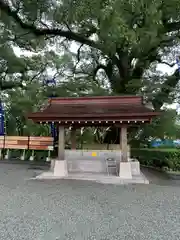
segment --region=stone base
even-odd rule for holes
[[[96,159],[90,159],[80,160],[78,159],[70,160],[69,159],[67,160],[68,164],[68,171],[72,173],[104,173],[104,175],[107,171],[107,164],[106,166],[105,161],[103,161]]]
[[[65,160],[55,160],[54,167],[54,174],[52,174],[56,177],[64,177],[68,176],[67,163],[67,161]]]
[[[139,174],[140,176],[140,165],[139,161],[136,160],[134,161],[129,162],[131,163],[131,167],[132,175],[138,176]]]
[[[149,182],[147,178],[140,172],[140,165],[138,161],[125,162],[121,162],[120,164],[120,168],[119,177],[117,176],[108,176],[106,172],[106,174],[102,173],[91,173],[83,172],[81,171],[76,173],[70,172],[68,174],[67,166],[67,162],[66,160],[62,161],[55,159],[51,161],[51,171],[48,172],[44,172],[32,179],[62,179],[81,180],[85,180],[92,181],[105,184],[149,184]]]
[[[50,170],[50,171],[54,171],[55,161],[55,159],[51,159]]]
[[[131,166],[131,162],[120,162],[120,164],[119,177],[122,179],[132,179],[132,173]]]
[[[60,179],[77,180],[92,181],[97,183],[106,184],[114,184],[118,185],[131,184],[149,184],[149,182],[147,178],[141,173],[140,176],[133,176],[132,179],[123,179],[119,177],[113,176],[109,176],[101,174],[79,173],[80,174],[75,173],[71,173],[67,176],[66,177],[54,176],[53,172],[45,172],[31,179],[41,180],[45,180]]]

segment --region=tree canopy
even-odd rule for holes
[[[155,109],[159,110],[165,103],[171,103],[179,98],[179,72],[177,68],[172,68],[172,74],[163,74],[157,70],[157,65],[160,63],[169,68],[175,66],[177,58],[180,54],[178,48],[180,41],[180,0],[174,0],[169,1],[161,0],[56,0],[0,0],[0,23],[1,27],[0,48],[0,90],[5,90],[5,95],[1,94],[7,102],[12,102],[16,99],[17,104],[8,106],[15,115],[24,115],[24,108],[33,109],[53,91],[59,96],[69,96],[127,94],[139,94],[152,103]],[[56,78],[57,85],[55,89],[43,86],[43,81],[49,77]],[[33,55],[25,56],[18,56],[14,51],[14,47],[30,51]],[[21,105],[23,99],[30,108]],[[34,98],[26,100],[27,93]],[[13,91],[14,87],[19,87],[16,92]],[[22,86],[25,81],[26,89]],[[166,132],[162,129],[157,131]],[[36,93],[40,90],[40,94]]]
[[[38,1],[34,0],[30,1],[24,0],[0,0],[1,18],[1,24],[7,33],[9,41],[13,41],[21,47],[32,49],[42,48],[49,41],[53,39],[56,43],[60,40],[74,41],[79,44],[78,59],[85,57],[83,53],[81,57],[81,51],[86,54],[86,58],[93,59],[93,73],[95,78],[101,69],[107,79],[112,91],[117,94],[133,94],[139,92],[145,84],[143,80],[146,76],[148,70],[155,64],[161,62],[165,62],[168,54],[179,44],[180,12],[180,2],[177,0],[168,1],[160,0],[106,0],[108,1],[100,0],[64,0],[60,1],[56,0],[52,1],[48,0]],[[159,87],[155,89],[150,99],[153,103],[154,107],[158,109],[166,102],[170,94],[179,82],[179,73],[176,69],[172,75],[159,79]],[[148,81],[153,83],[153,78]],[[170,65],[172,63],[166,62]]]

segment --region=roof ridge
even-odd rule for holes
[[[114,96],[94,96],[78,97],[60,97],[50,98],[50,101],[54,102],[52,101],[57,100],[75,100],[73,99],[81,100],[96,99],[110,99],[108,98],[112,99],[127,98],[142,98],[142,96],[134,95],[118,95]]]

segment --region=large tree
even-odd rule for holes
[[[27,46],[33,48],[34,44],[39,47],[43,45],[45,41],[49,41],[53,39],[57,42],[60,40],[74,41],[79,44],[78,56],[78,62],[81,57],[86,58],[91,56],[94,60],[93,68],[94,80],[101,69],[108,80],[108,83],[112,91],[117,94],[130,94],[139,92],[145,84],[143,78],[152,65],[164,61],[169,52],[179,44],[180,30],[180,0],[174,0],[169,1],[161,0],[95,0],[64,0],[60,1],[40,0],[0,0],[1,17],[2,26],[8,30],[9,37],[22,47]],[[154,107],[158,109],[166,102],[170,94],[177,84],[179,80],[179,74],[177,70],[171,75],[159,80],[160,86],[156,89],[151,97]],[[81,52],[88,54],[81,54]]]
[[[36,55],[28,59],[27,71],[24,76],[24,79],[26,83],[26,88],[18,88],[14,89],[14,86],[4,92],[5,91],[1,92],[1,100],[3,101],[5,109],[6,130],[8,135],[12,135],[16,134],[21,135],[26,135],[30,134],[35,135],[50,134],[50,130],[48,133],[48,127],[43,127],[33,123],[32,121],[28,120],[26,116],[31,112],[40,110],[44,104],[47,104],[47,98],[54,96],[68,97],[77,96],[84,96],[87,92],[88,88],[88,94],[99,95],[106,95],[109,93],[90,79],[84,82],[84,79],[79,76],[78,81],[72,77],[70,78],[68,74],[70,70],[73,65],[71,57],[67,54],[60,56],[51,51],[38,55]],[[51,85],[51,80],[55,80],[56,85]],[[47,67],[49,71],[45,71]]]

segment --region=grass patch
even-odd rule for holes
[[[175,174],[173,175],[179,174],[180,176],[180,171],[176,171],[168,170],[166,171],[164,171],[170,174]]]
[[[140,150],[154,151],[168,152],[175,152],[180,151],[180,149],[174,148],[142,148],[138,150]]]

